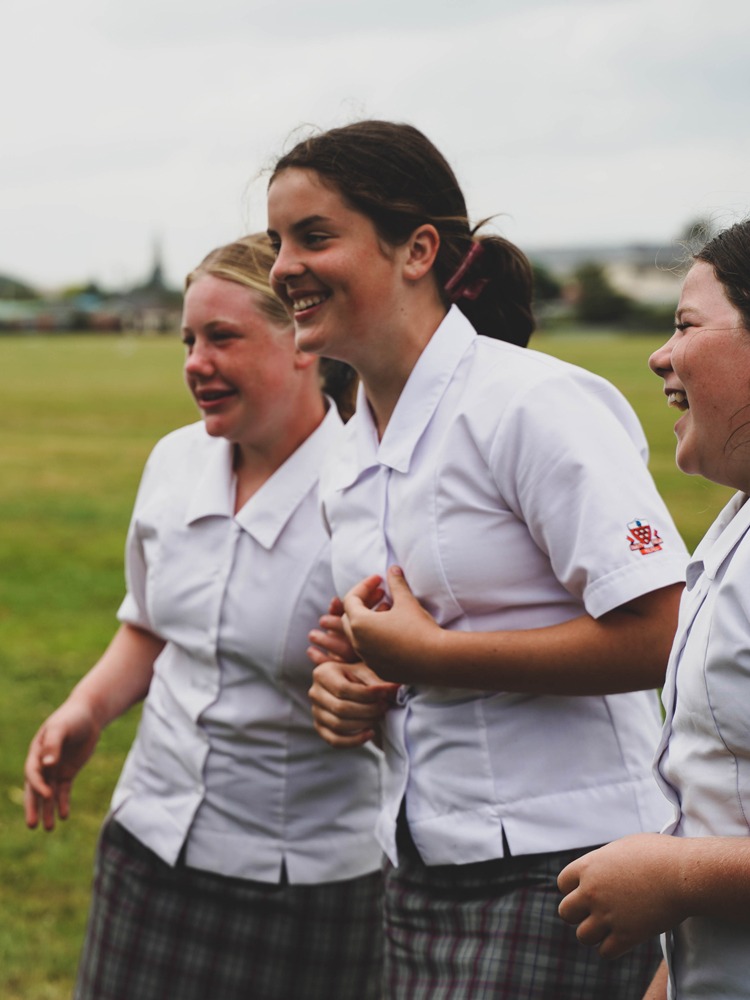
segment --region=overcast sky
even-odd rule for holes
[[[746,0],[371,0],[53,0],[4,0],[0,75],[3,97],[0,169],[0,271],[47,288],[94,279],[110,288],[142,281],[150,270],[156,240],[161,244],[167,277],[175,285],[214,246],[266,225],[263,171],[290,142],[291,133],[303,124],[328,127],[368,116],[412,122],[432,139],[456,169],[474,219],[498,212],[500,230],[523,247],[670,241],[693,217],[711,213],[723,224],[750,213],[750,2]]]

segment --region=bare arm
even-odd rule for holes
[[[668,992],[668,972],[666,962],[662,961],[642,1000],[667,1000]]]
[[[750,923],[750,837],[681,838],[657,834],[637,834],[614,842],[575,860],[560,873],[558,884],[565,897],[560,906],[560,916],[569,923],[578,925],[577,936],[583,943],[596,946],[604,957],[615,958],[647,938],[672,928],[690,916],[703,916]]]
[[[386,613],[370,611],[371,594],[380,579],[372,576],[352,589],[344,600],[346,630],[358,655],[384,680],[556,695],[589,695],[655,688],[662,682],[675,629],[682,584],[677,584],[648,593],[595,619],[585,614],[562,624],[527,630],[484,632],[461,632],[442,629],[415,599],[397,566],[388,571],[393,605]]]
[[[70,793],[73,780],[92,754],[103,728],[146,695],[153,675],[153,664],[164,645],[163,641],[147,631],[123,623],[98,662],[75,687],[67,699],[42,725],[31,741],[25,765],[25,817],[29,827],[36,827],[41,817],[45,829],[52,830],[55,824],[55,813],[63,820],[68,817]]]

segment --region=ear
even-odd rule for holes
[[[404,276],[409,280],[415,281],[425,276],[432,269],[440,244],[440,237],[436,228],[430,224],[423,224],[412,233],[404,248],[407,254],[404,266]]]

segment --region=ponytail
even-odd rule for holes
[[[456,304],[478,333],[525,347],[535,327],[532,305],[533,273],[529,260],[521,250],[505,238],[497,236],[481,236],[475,238],[462,262],[449,280],[443,286],[443,297]]]
[[[420,131],[409,125],[369,119],[313,135],[301,141],[279,159],[272,171],[270,182],[285,168],[312,169],[335,186],[353,208],[370,218],[380,238],[392,246],[403,245],[418,226],[426,222],[436,226],[441,242],[432,270],[446,309],[454,300],[480,334],[525,346],[535,326],[531,309],[532,271],[526,256],[508,240],[494,236],[474,237],[469,221],[464,197],[450,164]],[[467,280],[474,280],[470,295],[466,285],[458,297],[445,290],[474,246],[481,245],[483,252],[469,262]]]

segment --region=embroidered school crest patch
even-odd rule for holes
[[[641,519],[634,519],[626,525],[629,532],[627,539],[629,541],[631,551],[640,551],[641,555],[644,555],[662,550],[662,540],[657,531],[651,527],[648,521]]]

